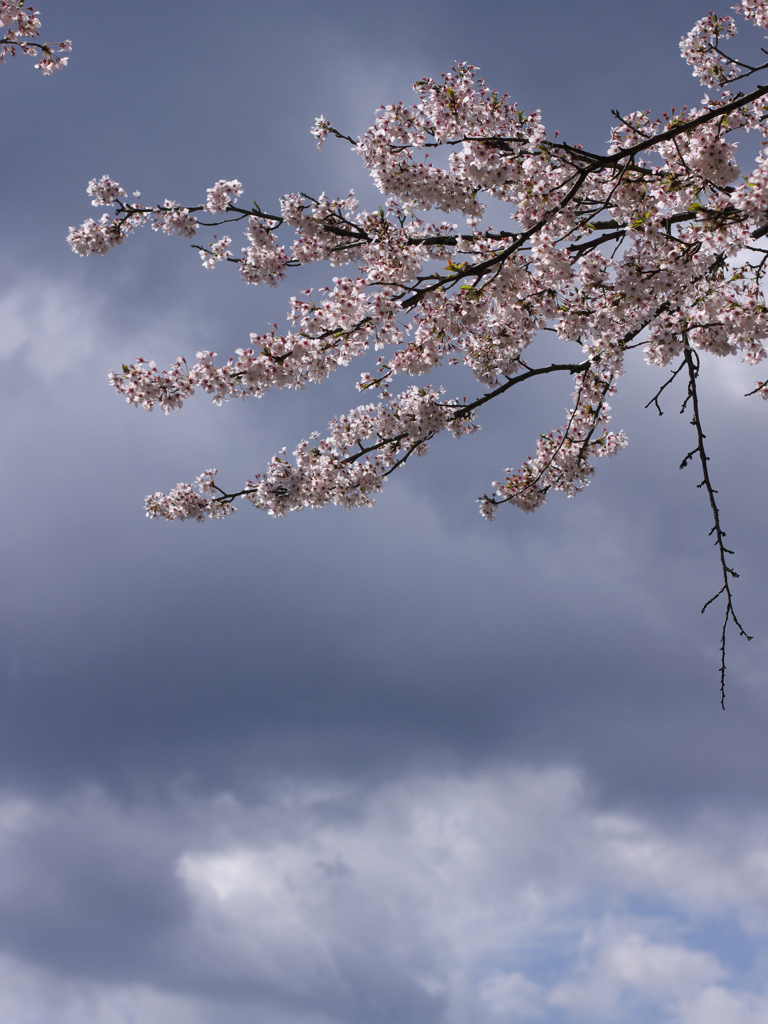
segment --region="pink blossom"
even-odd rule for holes
[[[228,235],[214,241],[208,249],[201,250],[200,253],[203,265],[207,269],[214,269],[218,262],[232,258],[233,254],[229,247],[232,243],[232,239]]]
[[[768,28],[768,4],[767,0],[741,0],[740,3],[732,8],[736,12],[742,14],[747,20],[752,21],[759,27],[764,28]]]
[[[109,206],[113,205],[118,196],[125,196],[126,192],[117,183],[112,181],[106,174],[99,180],[93,179],[90,181],[86,191],[89,195],[93,196],[92,205],[97,206]]]
[[[229,181],[222,179],[215,183],[213,187],[207,190],[207,198],[206,209],[213,213],[222,212],[242,194],[243,190],[241,183],[236,180]]]
[[[160,230],[168,234],[177,234],[184,238],[190,238],[195,235],[197,228],[197,221],[188,208],[182,207],[176,203],[166,199],[163,204],[154,211],[154,217],[152,223],[152,230]]]
[[[88,219],[78,228],[70,227],[67,241],[75,252],[82,256],[94,254],[104,255],[110,249],[124,240],[125,234],[115,222],[111,220],[108,214],[103,214],[99,220]]]
[[[145,500],[146,515],[151,518],[162,518],[170,520],[194,519],[201,523],[207,518],[224,518],[235,510],[229,502],[220,502],[210,495],[214,494],[214,480],[217,470],[206,470],[195,482],[195,488],[188,484],[180,483],[167,495],[160,492],[148,496]]]
[[[737,31],[735,23],[730,16],[720,17],[710,11],[707,17],[700,19],[683,39],[680,44],[682,56],[693,68],[693,74],[706,86],[720,86],[739,74],[738,66],[720,53],[718,44],[723,40],[734,37]]]
[[[329,123],[322,115],[316,119],[313,127],[310,133],[318,139],[317,148],[321,149],[323,143],[332,128]]]

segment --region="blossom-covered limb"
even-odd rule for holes
[[[387,395],[380,403],[361,406],[332,421],[328,435],[321,439],[318,433],[301,442],[293,452],[294,460],[289,460],[284,449],[272,458],[266,472],[249,481],[241,491],[227,493],[214,483],[213,471],[207,471],[192,485],[180,484],[167,495],[155,494],[146,499],[146,514],[153,518],[179,519],[194,518],[201,522],[206,516],[217,518],[234,510],[232,501],[243,496],[255,507],[277,517],[302,508],[318,508],[331,503],[347,508],[371,505],[390,473],[414,454],[423,456],[431,439],[446,429],[457,437],[477,430],[472,416],[456,400],[445,402],[442,390],[412,387],[394,397]]]
[[[528,458],[520,471],[508,470],[504,482],[494,482],[494,495],[480,498],[480,511],[485,518],[493,519],[497,506],[509,502],[526,512],[534,511],[544,503],[549,490],[561,490],[570,498],[586,486],[595,469],[589,462],[590,456],[603,457],[612,455],[626,445],[627,439],[623,432],[615,433],[605,429],[610,417],[606,397],[613,392],[613,377],[603,379],[589,370],[576,376],[575,405],[569,412],[566,426],[539,437],[536,456]]]
[[[546,130],[538,111],[528,112],[486,86],[473,65],[460,63],[440,78],[415,82],[416,102],[381,106],[370,129],[355,140],[320,117],[312,130],[319,144],[332,136],[353,146],[383,197],[377,209],[363,210],[352,191],[339,198],[294,193],[282,196],[277,214],[245,201],[242,182],[221,178],[193,203],[146,203],[105,175],[87,186],[93,203],[109,211],[70,230],[69,242],[80,255],[105,254],[143,226],[192,240],[206,270],[233,263],[246,283],[278,285],[300,266],[321,262],[335,270],[330,284],[291,297],[286,328],[251,335],[247,346],[218,361],[214,351],[200,351],[191,366],[181,357],[165,371],[143,358],[111,375],[111,384],[131,405],[175,411],[198,389],[215,401],[261,396],[270,388],[302,388],[361,358],[365,362],[357,388],[377,400],[333,421],[326,437],[314,436],[274,456],[265,472],[232,494],[217,485],[214,472],[146,500],[149,516],[171,519],[221,517],[239,497],[272,515],[330,504],[352,507],[371,504],[390,473],[424,451],[435,435],[476,430],[475,412],[525,381],[543,374],[567,373],[576,387],[565,424],[538,439],[535,454],[505,476],[481,502],[481,512],[490,519],[502,503],[533,511],[555,490],[575,495],[591,480],[595,460],[625,447],[625,435],[608,429],[610,395],[641,353],[651,366],[690,368],[699,357],[736,358],[754,367],[767,357],[768,313],[764,294],[768,257],[761,241],[768,231],[768,158],[761,153],[749,168],[737,164],[739,138],[751,131],[768,140],[768,84],[754,84],[735,96],[729,86],[767,70],[730,54],[736,19],[710,14],[682,41],[681,52],[699,78],[718,93],[655,118],[646,110],[618,113],[604,152],[591,152]],[[461,366],[481,384],[479,398],[445,401],[441,385],[409,386],[393,396],[397,375],[416,378]],[[734,11],[759,28],[768,29],[768,0],[744,0]],[[561,345],[563,354],[535,368],[543,339]],[[501,207],[509,211],[507,223],[487,223]],[[760,380],[752,392],[768,399],[768,384]],[[728,587],[726,621],[736,621]],[[690,383],[699,432],[695,374]],[[241,246],[233,238],[238,223],[246,234]],[[716,538],[720,538],[719,513],[713,505]],[[649,404],[658,405],[666,381]]]
[[[69,57],[61,55],[71,53],[72,45],[71,40],[63,40],[58,45],[49,43],[43,39],[40,33],[41,23],[38,11],[24,0],[0,0],[0,63],[4,62],[7,56],[15,56],[17,52],[40,59],[34,66],[46,76],[67,65]]]

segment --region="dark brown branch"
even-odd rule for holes
[[[634,156],[661,142],[670,140],[695,128],[747,105],[768,94],[768,85],[764,85],[745,95],[737,96],[733,101],[713,108],[699,116],[675,126],[655,136],[651,139],[627,148],[622,148],[615,154],[600,159],[605,163],[614,162]]]
[[[507,379],[505,383],[470,403],[460,406],[461,411],[456,418],[464,418],[476,409],[502,394],[514,386],[533,377],[554,372],[566,372],[573,374],[584,372],[590,367],[589,359],[579,363],[550,364],[544,367],[526,369],[523,373]]]
[[[726,665],[725,656],[727,627],[729,620],[733,621],[741,636],[748,640],[753,638],[745,632],[735,612],[731,587],[731,580],[738,577],[738,573],[728,565],[726,555],[732,555],[733,551],[725,546],[725,533],[722,528],[719,509],[716,498],[717,491],[713,487],[708,468],[709,459],[706,453],[704,443],[706,437],[701,426],[697,386],[697,379],[699,371],[699,357],[686,343],[684,357],[688,372],[688,393],[682,409],[690,402],[692,409],[691,423],[696,430],[697,446],[683,458],[680,468],[684,468],[694,456],[698,454],[703,474],[702,482],[697,486],[706,490],[708,496],[714,524],[710,533],[715,535],[715,545],[718,549],[723,585],[701,608],[702,613],[723,594],[726,604],[721,634],[720,650],[721,654],[720,677],[721,707],[725,709],[725,683]]]
[[[677,376],[686,365],[684,360],[672,373],[665,383],[661,385],[657,392],[645,406],[644,408],[648,409],[652,405],[656,406],[659,416],[663,416],[663,412],[659,406],[658,399],[665,389],[674,381]]]

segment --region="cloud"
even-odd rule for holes
[[[8,795],[0,807],[0,917],[12,979],[4,997],[24,1009],[48,1000],[45,1024],[68,1024],[77,1007],[78,1024],[110,1024],[119,1006],[132,1006],[137,1019],[166,1024],[208,1021],[237,1024],[249,1014],[290,1024],[410,1021],[441,1024],[632,1019],[636,1011],[675,1024],[707,1024],[718,1007],[732,1006],[738,1024],[758,1024],[768,1010],[768,996],[749,964],[766,953],[764,921],[768,903],[768,832],[764,815],[718,811],[666,825],[595,804],[578,772],[565,768],[532,769],[509,764],[469,775],[419,774],[371,787],[274,781],[248,800],[225,793],[205,799],[179,791],[165,802],[124,805],[91,788],[48,803]],[[728,928],[747,951],[733,964]],[[2,1019],[30,1020],[17,1009]],[[38,986],[24,980],[38,975],[46,981]]]
[[[543,1008],[542,990],[540,986],[532,982],[520,971],[500,972],[487,974],[478,987],[478,996],[481,1003],[485,1005],[493,1016],[501,1018],[537,1018],[542,1016]]]
[[[0,359],[5,361],[14,359],[22,361],[29,373],[36,376],[41,375],[48,379],[55,378],[75,363],[91,355],[97,345],[99,321],[105,319],[104,302],[96,303],[93,296],[78,295],[71,285],[50,280],[36,282],[34,286],[16,282],[5,288],[0,296],[0,315],[3,325],[3,335],[0,341]]]
[[[0,956],[0,1019],[9,1024],[127,1024],[209,1024],[211,1007],[199,1002],[194,1002],[176,994],[163,992],[155,988],[141,985],[101,985],[76,977],[64,977],[11,956]],[[231,1024],[241,1024],[233,1019]]]
[[[654,1006],[672,1017],[693,998],[698,998],[724,977],[725,972],[715,956],[709,953],[687,949],[683,945],[651,941],[647,936],[630,931],[625,935],[609,920],[596,929],[597,934],[587,934],[583,941],[586,962],[575,971],[573,977],[554,987],[547,998],[550,1005],[581,1014],[616,1020],[638,1005]]]

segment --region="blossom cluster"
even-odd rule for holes
[[[214,184],[211,188],[207,190],[207,197],[206,208],[209,212],[214,213],[225,211],[242,193],[243,189],[241,183],[236,180],[229,181],[222,179]]]
[[[768,2],[765,0],[742,0],[739,4],[733,7],[734,11],[744,16],[747,20],[752,21],[760,28],[768,29]]]
[[[476,431],[478,410],[534,376],[565,373],[573,382],[573,402],[564,425],[537,439],[536,453],[494,485],[479,507],[489,519],[505,502],[531,512],[556,490],[572,497],[590,481],[595,459],[614,454],[626,445],[625,434],[609,430],[609,401],[635,349],[661,368],[695,353],[736,357],[753,366],[765,359],[768,319],[763,287],[768,260],[758,241],[768,233],[768,157],[760,155],[751,171],[742,172],[737,163],[738,132],[755,130],[766,137],[768,86],[703,99],[701,106],[653,119],[646,110],[624,114],[612,129],[605,154],[594,154],[548,133],[538,111],[528,113],[486,86],[473,65],[459,64],[441,78],[416,82],[416,102],[382,106],[371,128],[355,141],[320,117],[312,130],[320,145],[330,136],[349,140],[384,198],[378,210],[362,210],[353,192],[340,199],[284,194],[277,213],[239,205],[244,190],[240,180],[217,180],[200,203],[147,205],[107,176],[89,182],[90,201],[111,211],[70,231],[69,242],[79,255],[103,254],[143,225],[188,238],[221,224],[242,223],[246,242],[238,254],[230,233],[196,246],[206,269],[232,262],[246,283],[278,285],[294,266],[317,262],[348,268],[324,288],[302,292],[289,300],[288,329],[250,335],[248,346],[219,362],[214,351],[200,351],[191,367],[182,356],[167,370],[141,357],[109,378],[129,404],[170,413],[200,389],[213,401],[262,396],[270,388],[303,388],[359,358],[370,359],[357,388],[380,399],[333,420],[324,439],[318,433],[273,457],[265,471],[234,492],[217,486],[214,471],[147,500],[147,515],[170,519],[221,517],[239,496],[272,515],[333,503],[348,507],[370,504],[390,474],[443,431],[457,436]],[[735,19],[709,14],[681,42],[682,54],[705,85],[722,87],[755,71],[722,50],[737,32]],[[444,388],[411,386],[394,394],[395,376],[418,377],[451,365],[465,366],[478,384],[476,397],[446,399]],[[759,27],[768,27],[768,0],[745,0],[735,10]],[[535,359],[542,331],[556,336],[564,354],[558,362]],[[507,204],[510,219],[498,228],[483,226],[490,201]],[[754,392],[768,398],[768,385],[760,381]],[[427,220],[430,209],[449,216]]]
[[[38,11],[24,0],[0,0],[0,32],[4,33],[0,39],[0,62],[4,61],[7,55],[15,56],[18,51],[33,57],[39,57],[39,61],[33,66],[45,75],[49,75],[67,65],[69,57],[61,55],[71,53],[72,45],[71,40],[63,40],[58,44],[58,48],[42,39],[40,33],[41,23]]]
[[[728,15],[722,16],[710,11],[708,15],[697,22],[692,29],[680,42],[681,54],[693,68],[693,74],[706,86],[722,87],[726,83],[745,77],[756,69],[725,54],[722,48],[723,41],[734,37],[737,33],[736,22]],[[743,0],[731,9],[761,28],[768,28],[768,2],[764,0]]]
[[[199,522],[204,522],[206,518],[223,518],[234,511],[234,507],[229,503],[221,503],[209,496],[213,491],[213,481],[217,470],[206,470],[195,482],[195,487],[186,483],[180,483],[167,495],[161,492],[149,496],[144,500],[147,517],[174,520],[194,519]]]
[[[110,179],[109,175],[103,175],[100,180],[92,179],[85,192],[92,197],[91,204],[94,206],[111,206],[121,196],[125,196],[126,192],[119,184]]]
[[[699,20],[681,42],[680,47],[682,55],[693,69],[693,75],[699,78],[703,85],[719,87],[739,75],[738,66],[721,52],[719,45],[721,40],[734,37],[737,31],[735,21],[729,16],[719,16],[711,11],[707,16]]]
[[[207,269],[214,269],[219,262],[228,260],[233,257],[232,251],[229,247],[232,243],[232,238],[228,236],[224,236],[220,239],[215,239],[207,249],[201,249],[200,254],[203,266]]]
[[[241,278],[248,284],[266,283],[276,287],[283,279],[288,258],[284,247],[277,244],[274,233],[267,227],[262,219],[256,216],[249,216],[245,233],[250,244],[243,248],[240,263]]]

